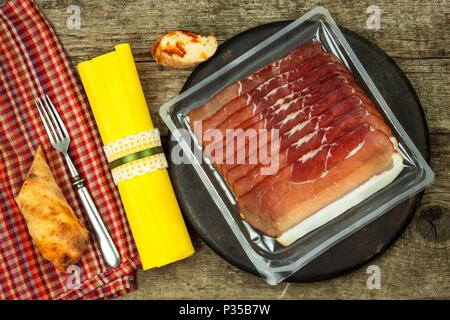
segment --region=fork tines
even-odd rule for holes
[[[54,105],[47,94],[42,99],[38,97],[35,101],[41,120],[42,119],[43,123],[52,145],[56,148],[55,145],[63,143],[68,145],[69,140],[69,136],[66,128]]]

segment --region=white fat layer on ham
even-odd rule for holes
[[[292,73],[296,71],[295,69],[294,69],[281,74],[275,77],[269,79],[264,82],[256,87],[254,90],[258,92],[265,90],[269,86],[270,86],[272,82],[282,79],[283,80],[288,78]],[[286,87],[292,83],[287,83],[285,84],[277,87],[273,89],[262,98],[266,100],[271,96],[274,95],[279,90]],[[252,99],[253,95],[254,94],[248,93],[247,92],[247,97],[246,104],[249,105]],[[303,81],[303,78],[299,78],[293,82]],[[275,68],[279,68],[279,63],[274,66]],[[238,89],[238,96],[240,95],[239,92],[240,92]],[[251,80],[250,78],[247,79]]]
[[[304,110],[300,109],[293,112],[286,116],[283,120],[278,123],[278,127],[280,128],[296,118],[296,117]]]
[[[242,88],[243,86],[242,81],[238,81],[238,88],[237,95],[240,96],[242,92]]]
[[[317,118],[318,120],[316,124],[315,130],[318,130],[320,121],[322,119],[323,115],[318,116],[314,117],[311,117],[311,113],[312,107],[308,106],[310,111],[309,114],[308,119],[298,124],[286,132],[285,134],[289,137],[298,131],[302,129],[310,122],[314,119]],[[277,124],[278,128],[282,128],[282,126],[284,126],[292,120],[296,118],[299,114],[305,110],[304,101],[301,108],[289,114],[281,121]],[[371,114],[366,110],[365,113],[367,115]]]
[[[277,124],[277,127],[280,128],[288,123],[294,119],[302,112],[307,108],[309,108],[309,115],[308,117],[309,119],[297,125],[288,131],[288,135],[290,136],[291,135],[297,131],[302,129],[303,127],[302,125],[309,122],[311,119],[311,111],[315,105],[309,105],[305,106],[305,102],[303,101],[302,102],[302,104],[300,108],[293,111],[289,114],[281,121]],[[287,103],[275,112],[276,114],[282,111],[287,110],[291,103]],[[296,99],[292,102],[297,102],[298,100],[302,100],[311,96],[310,94],[307,94]],[[284,110],[280,110],[283,108]]]
[[[286,80],[290,75],[296,71],[295,68],[294,70],[290,70],[279,75],[269,79],[264,82],[257,87],[256,90],[259,91],[266,90],[268,86],[270,86],[272,83],[281,79],[282,80]],[[275,90],[279,87],[275,87],[271,92],[274,90]]]
[[[258,104],[254,103],[252,105],[252,115],[254,116],[256,113],[257,105]]]
[[[320,147],[309,152],[304,155],[295,161],[302,163],[312,158],[324,148],[326,146],[320,146]]]
[[[249,78],[248,76],[246,80],[250,80],[251,81],[255,79],[255,78],[257,79],[261,78],[260,77],[259,73],[255,73],[257,74],[250,75]]]
[[[277,100],[272,106],[268,107],[268,111],[270,112],[271,111],[276,113],[274,114],[277,114],[283,110],[280,111],[280,110],[286,103],[287,102],[289,103],[291,98],[296,97],[294,96],[299,96],[299,92],[294,92],[284,97]],[[294,98],[296,99],[291,101],[294,101],[296,100],[300,97],[296,98]],[[274,110],[276,111],[273,111]]]
[[[318,116],[314,117],[311,117],[311,108],[308,115],[308,117],[306,120],[299,123],[290,129],[285,133],[282,135],[287,135],[285,136],[289,137],[301,130],[308,124],[315,119],[317,119],[317,123],[315,127],[316,131],[319,127],[319,122],[323,115]],[[303,112],[303,110],[299,110],[299,111],[294,112],[287,116],[283,121],[279,122],[279,127],[277,128],[282,128],[282,126],[286,125],[289,121],[293,120],[301,112]],[[291,119],[287,120],[284,124],[284,121],[289,118]]]
[[[323,173],[321,174],[321,178],[325,177],[328,173],[329,172],[328,169],[328,162],[332,154],[332,148],[329,148],[327,154],[325,162],[325,169]]]
[[[322,136],[321,144],[325,144],[327,141],[327,139],[328,135],[326,134],[324,134],[323,138]],[[334,128],[332,127],[328,127],[324,129],[323,130],[327,132],[332,130]],[[317,125],[318,127],[318,124]]]
[[[310,152],[316,152],[311,156],[310,156],[305,160],[303,158],[304,156],[298,159],[297,161],[299,162],[303,162],[316,155],[317,153],[325,147],[329,147],[326,157],[325,162],[325,169],[322,173],[319,178],[312,180],[308,180],[299,182],[296,184],[303,184],[314,183],[317,179],[321,179],[325,177],[329,173],[328,168],[328,161],[329,159],[332,155],[332,148],[337,145],[335,144],[337,143],[333,143],[331,144],[323,145],[316,149]],[[355,155],[364,145],[364,141],[360,143],[348,153],[345,159],[347,159]],[[292,165],[291,170],[293,170],[293,166]],[[304,155],[308,155],[308,153]],[[292,176],[292,171],[291,174]]]
[[[298,140],[294,143],[291,145],[296,148],[297,148],[304,144],[305,143],[309,142],[313,137],[317,135],[319,131],[317,130],[304,136]]]
[[[299,92],[294,92],[276,101],[273,105],[268,108],[269,114],[271,111],[275,115],[277,115],[284,111],[288,109],[291,104],[290,104],[290,99],[294,98],[291,101],[295,101],[304,100],[313,96],[309,93],[307,94],[303,94],[309,91],[309,88],[306,88]],[[356,91],[352,88],[352,93]]]
[[[279,60],[275,62],[276,74],[279,74],[281,71],[281,60]],[[291,60],[292,57],[290,56],[288,56],[287,59],[284,60],[288,61]]]
[[[351,157],[357,153],[364,145],[365,142],[364,141],[362,142],[357,146],[349,152],[349,154],[344,158],[347,159]]]
[[[273,89],[262,98],[267,101],[268,99],[269,98],[277,93],[279,90],[287,88],[290,84],[291,83],[286,83],[282,85]]]
[[[320,132],[327,132],[332,130],[334,128],[330,126],[331,127],[322,128],[318,129],[316,125],[316,130],[302,137],[294,143],[291,145],[296,148],[297,148],[304,144],[308,142]],[[321,144],[323,145],[327,140],[327,134],[324,134],[323,138],[322,136]]]
[[[392,136],[391,135],[390,140],[391,142],[394,148],[394,149],[398,151],[398,142],[396,138]]]
[[[286,110],[295,103],[299,103],[299,101],[303,101],[300,109],[304,109],[304,100],[312,96],[309,94],[305,94],[303,93],[309,90],[305,89],[300,92],[295,92],[277,100],[276,102],[267,108],[269,115],[272,111],[276,115]],[[268,97],[275,94],[279,90],[289,86],[291,84],[285,84],[285,85],[278,87],[274,89],[266,95],[263,99],[267,101]],[[252,103],[252,115],[255,116],[258,107],[256,103]],[[267,117],[265,117],[265,123],[264,127],[266,127]],[[303,78],[301,78],[296,81],[303,81]],[[291,100],[290,99],[295,96],[297,96],[295,99]],[[247,106],[250,100],[247,98]]]
[[[252,96],[250,93],[247,93],[246,96],[247,96],[246,105],[250,104],[250,103]]]
[[[282,246],[288,246],[297,240],[314,230],[334,219],[349,209],[357,205],[375,193],[388,185],[399,175],[403,168],[403,157],[397,152],[392,155],[393,164],[392,168],[380,174],[373,177],[349,193],[338,200],[320,210],[311,216],[302,221],[276,239]]]
[[[261,71],[268,68],[273,69],[275,70],[274,74],[279,74],[280,72],[282,63],[289,61],[293,59],[292,55],[289,55],[285,57],[274,62],[260,70]],[[247,77],[247,80],[252,80],[255,78],[259,78],[259,72],[255,74],[253,74]]]
[[[292,94],[284,98],[277,100],[277,102],[270,107],[273,111],[273,115],[277,116],[278,115],[286,110],[294,104],[300,102],[298,101],[302,101],[302,104],[300,108],[303,109],[305,105],[304,99],[305,101],[305,99],[310,97],[312,95],[308,94],[304,95],[297,92],[296,91],[295,95],[299,96],[292,100],[289,100],[290,97],[295,96]]]

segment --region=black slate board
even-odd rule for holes
[[[421,200],[422,192],[399,205],[377,220],[347,238],[292,275],[287,281],[294,282],[306,282],[323,280],[335,277],[351,271],[372,259],[383,251],[398,238],[410,221]],[[377,47],[362,37],[350,31],[342,29],[346,38],[389,105],[411,138],[427,160],[429,160],[429,140],[428,129],[421,104],[412,86],[395,62]],[[211,198],[191,165],[172,165],[169,171],[182,210],[190,224],[210,247],[226,260],[242,270],[258,275]],[[186,82],[182,91],[186,90],[260,42],[287,25],[292,21],[282,21],[259,26],[237,35],[220,46],[215,56],[195,69]],[[172,140],[169,144],[170,151],[175,144]]]

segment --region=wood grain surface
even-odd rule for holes
[[[195,233],[191,232],[197,253],[189,259],[158,269],[138,273],[138,290],[127,295],[124,299],[162,299],[179,298],[206,299],[259,298],[264,299],[373,298],[377,299],[396,298],[450,298],[450,58],[450,1],[381,0],[373,1],[305,1],[283,0],[258,1],[250,0],[173,0],[164,2],[144,0],[129,1],[125,0],[36,0],[56,30],[74,66],[79,62],[109,51],[118,43],[127,42],[132,45],[143,86],[154,122],[165,136],[167,132],[158,115],[159,106],[177,94],[192,70],[172,70],[156,65],[149,53],[151,43],[157,36],[174,29],[184,29],[204,33],[216,34],[221,42],[244,30],[270,21],[295,19],[315,5],[326,6],[339,25],[362,35],[376,44],[395,60],[412,83],[424,107],[431,135],[431,165],[436,175],[436,183],[428,189],[412,222],[397,242],[382,255],[371,263],[381,269],[381,289],[367,289],[367,266],[339,278],[318,283],[267,285],[261,279],[238,270],[219,257],[203,243]],[[381,10],[381,30],[369,30],[366,23],[368,18],[367,9],[369,5],[377,5]],[[67,21],[71,14],[67,9],[71,5],[79,6],[81,13],[81,25],[79,29],[68,28]]]

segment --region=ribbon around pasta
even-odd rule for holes
[[[152,129],[152,130],[128,136],[110,143],[104,146],[104,150],[107,157],[114,181],[116,185],[125,180],[127,180],[168,166],[167,161],[164,155],[158,129]]]

